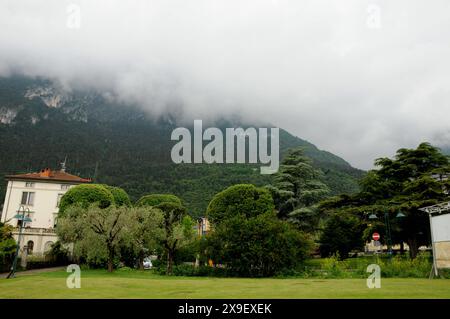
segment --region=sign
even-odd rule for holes
[[[444,214],[431,216],[431,222],[432,236],[435,254],[436,266],[439,269],[446,268],[450,268],[450,214]]]
[[[380,234],[375,232],[374,234],[373,232],[372,238],[374,241],[378,241],[380,238]]]

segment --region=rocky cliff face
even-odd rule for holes
[[[19,110],[5,107],[0,107],[0,123],[3,124],[12,124],[15,122],[13,122]]]

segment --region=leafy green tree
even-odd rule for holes
[[[208,206],[206,214],[211,222],[217,224],[236,215],[241,214],[249,218],[265,213],[273,212],[274,208],[273,200],[269,191],[264,188],[259,188],[250,184],[239,184],[230,187],[215,195]]]
[[[120,207],[111,206],[103,209],[93,205],[86,209],[79,205],[75,206],[71,205],[66,211],[64,216],[60,218],[58,222],[57,233],[63,244],[74,243],[74,254],[80,257],[85,257],[87,261],[99,262],[106,259],[108,271],[112,272],[114,268],[114,261],[119,249],[120,244],[126,234],[132,226],[133,219],[130,215],[131,209],[124,206]]]
[[[117,206],[131,206],[131,202],[128,194],[122,188],[113,186],[105,185],[103,185],[106,189],[110,191],[114,199],[114,204]]]
[[[241,213],[222,221],[206,239],[206,254],[217,263],[224,264],[228,272],[234,275],[256,277],[272,276],[286,269],[294,269],[310,254],[312,243],[310,239],[291,224],[277,218],[274,212],[270,212],[251,217],[247,217]]]
[[[163,216],[163,233],[160,242],[164,250],[164,252],[167,258],[167,267],[166,271],[168,275],[172,274],[173,269],[174,257],[176,253],[180,248],[184,247],[193,241],[195,237],[194,225],[194,221],[187,215],[186,208],[175,203],[168,202],[164,202],[154,207],[162,212]]]
[[[0,223],[0,271],[8,271],[12,263],[17,246],[16,242],[13,237],[12,234],[13,227],[2,223]]]
[[[100,208],[104,208],[108,207],[114,203],[114,198],[110,191],[103,185],[99,184],[82,184],[71,188],[62,196],[59,207],[59,216],[63,216],[68,208],[73,205],[79,205],[84,208],[88,208],[92,204],[96,204]]]
[[[156,206],[163,203],[173,203],[182,206],[182,201],[177,196],[170,194],[148,194],[150,195],[145,195],[143,196],[137,201],[136,206]]]
[[[274,176],[272,185],[267,186],[273,196],[276,208],[280,217],[294,223],[301,229],[310,232],[316,231],[320,218],[315,205],[328,194],[329,190],[323,181],[323,173],[312,166],[312,162],[308,157],[304,156],[302,149],[291,149],[282,161],[278,173]]]
[[[203,252],[217,263],[224,264],[229,272],[240,276],[270,276],[284,269],[293,268],[309,254],[311,247],[311,241],[302,233],[289,223],[278,219],[275,212],[273,200],[268,189],[246,184],[238,184],[230,187],[214,196],[207,209],[207,215],[214,227],[212,232],[207,236],[207,240],[201,244]]]
[[[364,226],[358,217],[347,213],[342,213],[340,214],[333,214],[327,221],[320,238],[320,253],[324,258],[337,253],[342,259],[348,258],[349,252],[363,248],[364,244],[363,236]]]
[[[158,248],[158,243],[163,239],[163,215],[160,210],[152,207],[138,207],[140,208],[131,209],[129,213],[129,217],[132,222],[130,222],[129,230],[124,237],[124,244],[122,248],[129,249],[132,253],[133,265],[137,261],[140,269],[143,269],[143,261],[146,256]]]

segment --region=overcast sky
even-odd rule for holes
[[[150,112],[158,114],[167,110],[168,105],[182,105],[187,118],[204,118],[239,113],[252,120],[267,121],[342,157],[358,168],[371,168],[374,158],[393,155],[399,147],[414,147],[423,140],[450,145],[450,0],[345,1],[317,0],[131,0],[126,1],[2,0],[0,4],[0,76],[15,73],[52,77],[67,86],[92,87],[113,93],[123,100],[137,103]]]

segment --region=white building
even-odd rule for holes
[[[56,171],[46,168],[37,173],[31,173],[15,175],[8,175],[5,177],[8,182],[6,194],[1,217],[1,221],[15,227],[13,234],[16,241],[18,240],[19,228],[21,221],[14,217],[18,214],[19,208],[23,206],[26,211],[26,215],[31,218],[32,222],[25,222],[22,232],[21,247],[21,255],[26,247],[27,255],[32,254],[42,254],[48,250],[57,239],[55,228],[57,222],[58,208],[60,199],[71,186],[91,182],[91,180],[82,178],[66,173],[64,169]]]

